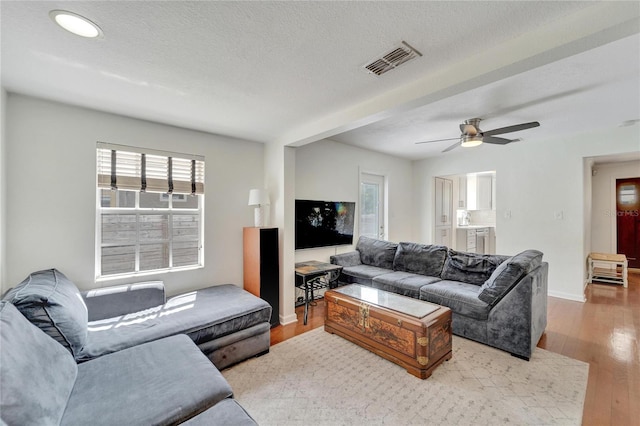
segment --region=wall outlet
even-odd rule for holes
[[[564,214],[562,210],[558,211],[555,211],[554,214],[554,218],[557,220],[563,220],[564,218]]]
[[[504,219],[508,220],[511,219],[512,215],[511,210],[505,210],[504,215]]]

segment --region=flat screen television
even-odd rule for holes
[[[310,200],[295,200],[295,249],[300,249],[353,244],[355,202],[320,201]]]

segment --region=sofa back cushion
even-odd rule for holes
[[[356,249],[360,254],[362,264],[379,267],[379,268],[392,269],[395,256],[398,244],[382,240],[379,240],[367,237],[360,237],[356,246]]]
[[[543,253],[536,250],[527,250],[510,258],[498,266],[487,281],[482,286],[478,298],[486,303],[490,305],[494,305],[507,293],[516,285],[519,280],[527,274],[541,265],[542,261]]]
[[[400,242],[395,255],[393,264],[394,270],[419,274],[427,276],[438,277],[441,275],[444,263],[447,256],[447,247],[436,245],[425,245],[408,242]]]
[[[0,301],[0,372],[0,423],[10,425],[48,425],[59,424],[66,406],[77,376],[77,365],[69,352],[32,324],[11,304],[6,301]]]
[[[473,284],[480,286],[484,284],[498,266],[509,257],[505,256],[478,254],[473,253],[461,252],[449,249],[447,258],[444,264],[441,276],[442,280],[447,280],[456,281]]]
[[[88,316],[87,309],[78,288],[63,274],[55,269],[50,269],[32,273],[22,282],[7,293],[3,299],[10,302],[30,321],[69,350],[74,357],[78,356],[87,339],[87,332]]]

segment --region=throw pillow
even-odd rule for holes
[[[77,376],[77,364],[69,353],[26,319],[14,306],[6,301],[0,301],[0,346],[2,350],[2,361],[0,365],[0,410],[1,416],[0,423],[4,425],[59,425]]]
[[[86,342],[87,336],[88,313],[86,306],[78,289],[65,275],[55,269],[50,269],[32,273],[22,282],[7,293],[4,299],[12,303],[31,322],[70,351],[73,356],[77,357]]]
[[[398,244],[387,241],[364,237],[360,237],[356,247],[356,249],[360,254],[362,264],[366,265],[375,266],[380,268],[389,269],[393,269],[393,263]]]
[[[442,272],[443,267],[447,254],[447,249],[445,246],[431,245],[425,245],[408,242],[400,242],[394,260],[394,270],[419,274],[427,276],[439,277]]]
[[[535,250],[527,250],[512,257],[498,266],[487,281],[482,286],[478,298],[489,305],[494,305],[506,294],[510,291],[521,278],[536,268],[541,265],[543,253]]]
[[[505,256],[479,254],[463,252],[459,252],[449,248],[447,259],[444,265],[441,276],[442,280],[450,280],[473,284],[480,286],[488,279],[500,263],[509,258]]]

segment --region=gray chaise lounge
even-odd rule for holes
[[[547,286],[548,264],[542,261],[542,253],[535,250],[527,250],[514,256],[484,255],[456,251],[443,246],[425,245],[407,242],[395,243],[363,237],[358,242],[355,251],[332,256],[330,262],[343,266],[340,282],[358,283],[449,307],[452,311],[452,333],[510,352],[512,355],[529,360],[547,324]]]
[[[211,416],[230,416],[241,424],[253,424],[253,420],[234,401],[222,402],[233,394],[218,370],[269,350],[271,307],[264,301],[233,285],[215,286],[177,296],[165,302],[163,285],[157,282],[112,287],[81,293],[69,279],[56,269],[35,272],[4,296],[2,312],[2,344],[0,353],[2,362],[1,417],[6,424],[30,424],[19,420],[37,413],[33,424],[88,424],[88,416],[97,416],[103,424],[178,424],[198,415],[192,422],[203,422]],[[50,421],[49,411],[56,412],[57,422]],[[59,367],[65,371],[63,378],[53,371]],[[130,419],[119,422],[122,410]],[[135,411],[140,404],[145,404],[140,415]],[[40,380],[48,382],[43,388],[37,388]],[[35,394],[30,396],[14,397],[25,392]],[[30,364],[40,373],[30,373]],[[94,405],[96,412],[85,412]],[[78,366],[72,369],[68,359]],[[109,413],[117,405],[118,412]]]
[[[71,353],[31,323],[9,302],[0,300],[0,424],[8,425],[169,425],[190,422],[194,424],[220,424],[219,419],[227,419],[231,425],[257,425],[254,421],[232,397],[232,391],[225,379],[186,335],[172,336],[136,346],[76,365]]]

